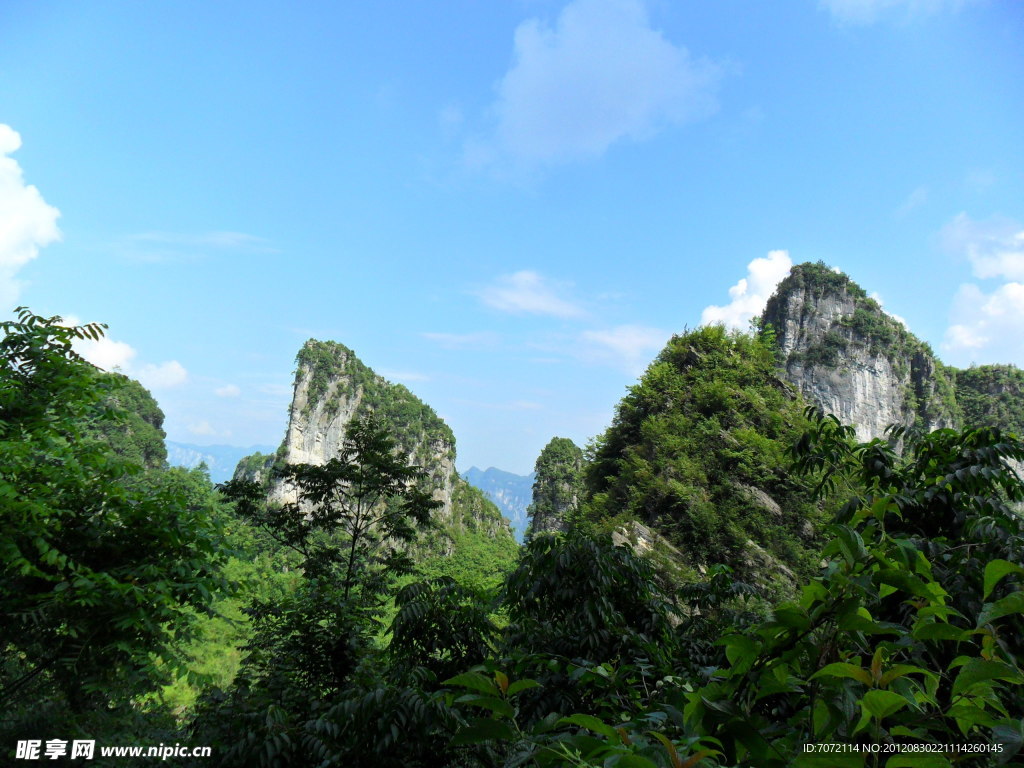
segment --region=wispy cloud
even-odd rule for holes
[[[230,398],[239,397],[241,394],[241,389],[236,385],[232,384],[229,384],[219,387],[214,390],[214,394],[219,397],[226,398]]]
[[[499,345],[500,339],[494,332],[482,331],[460,334],[437,332],[425,332],[420,334],[421,337],[433,342],[446,349],[455,350],[478,349],[491,349]]]
[[[564,296],[568,286],[548,279],[533,271],[526,270],[500,276],[490,285],[478,291],[477,295],[484,304],[500,311],[515,314],[545,315],[564,318],[584,317],[586,313],[583,308]]]
[[[18,271],[37,256],[40,248],[61,238],[56,222],[60,214],[58,209],[48,204],[35,186],[25,184],[21,167],[10,155],[22,146],[21,136],[7,124],[0,124],[0,309],[9,310],[16,306],[22,285],[16,278]]]
[[[946,248],[966,257],[971,264],[973,274],[980,279],[1001,278],[1013,280],[1024,280],[1024,228],[1011,219],[997,216],[984,220],[973,220],[965,213],[961,213],[943,227],[940,236]]]
[[[212,253],[264,254],[279,253],[266,239],[245,233],[229,231],[218,231],[194,234],[153,231],[126,235],[112,244],[112,248],[126,258],[135,261],[153,263],[190,261],[208,256]]]
[[[929,187],[922,185],[915,188],[904,200],[898,207],[895,212],[896,218],[903,218],[926,203],[929,196]]]
[[[382,369],[379,372],[381,376],[393,381],[404,382],[420,382],[429,381],[430,377],[424,374],[412,371],[401,371]]]
[[[752,318],[761,313],[777,285],[788,275],[793,264],[786,250],[770,251],[767,257],[756,258],[749,263],[747,276],[729,289],[730,303],[723,306],[710,305],[703,310],[701,320],[704,325],[719,323],[735,329],[746,330]]]
[[[513,65],[499,82],[497,98],[490,110],[494,123],[490,133],[466,143],[465,160],[470,166],[485,167],[508,163],[532,166],[598,157],[619,140],[644,141],[667,127],[703,118],[716,110],[715,91],[724,69],[710,61],[693,59],[685,48],[672,43],[651,26],[644,0],[573,0],[563,8],[553,26],[536,17],[521,23],[514,33]]]
[[[187,427],[188,432],[194,435],[202,437],[209,437],[230,438],[232,434],[231,430],[219,430],[213,427],[207,419],[191,423]]]
[[[585,331],[580,335],[581,343],[577,354],[588,360],[612,365],[634,375],[641,374],[651,360],[665,345],[671,334],[659,328],[637,325],[622,325],[607,329]]]
[[[988,291],[973,283],[962,284],[955,298],[950,315],[950,325],[945,335],[943,347],[960,364],[971,362],[1010,362],[1024,366],[1024,336],[1020,333],[1024,325],[1024,228],[1009,218],[995,217],[985,220],[974,220],[962,212],[944,227],[941,233],[943,245],[969,261],[974,276],[983,280],[997,280],[1001,283]]]
[[[838,23],[846,25],[868,25],[887,18],[906,21],[944,11],[955,11],[975,0],[820,0],[819,5],[827,10]]]

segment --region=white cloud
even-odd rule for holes
[[[218,432],[212,427],[208,421],[204,420],[191,424],[187,428],[190,433],[199,436],[213,436],[218,435]]]
[[[158,364],[147,364],[128,373],[135,377],[148,389],[165,389],[180,386],[188,380],[188,375],[186,370],[176,359]]]
[[[17,151],[22,144],[20,135],[6,124],[0,124],[0,305],[4,310],[12,309],[18,300],[22,284],[16,278],[18,271],[38,255],[38,249],[61,238],[56,222],[60,214],[58,209],[46,203],[35,186],[25,184],[21,167],[10,155]]]
[[[954,364],[964,365],[972,362],[983,363],[997,362],[1024,365],[1024,282],[1007,282],[988,294],[975,284],[962,285],[954,301],[951,317],[953,321],[946,333],[943,348],[954,357]]]
[[[621,325],[610,329],[585,331],[580,335],[583,343],[579,353],[586,359],[609,363],[634,375],[641,374],[656,353],[660,351],[668,341],[670,334],[662,329],[636,325]]]
[[[885,17],[898,14],[906,20],[948,10],[955,11],[973,0],[820,0],[819,4],[830,12],[835,20],[842,24],[859,25],[870,24]]]
[[[624,139],[645,140],[664,128],[705,117],[716,109],[714,90],[722,75],[721,67],[709,62],[693,60],[685,48],[673,44],[651,27],[644,0],[574,0],[563,8],[554,26],[535,18],[521,23],[515,31],[513,65],[498,84],[498,96],[491,109],[496,122],[492,135],[466,144],[465,153],[469,165],[483,165],[504,159],[529,165],[589,158],[603,154],[613,143]]]
[[[476,293],[486,305],[504,312],[515,314],[530,314],[547,315],[565,318],[580,317],[586,314],[582,308],[559,295],[564,287],[553,282],[532,271],[524,270],[512,274],[500,276],[493,284]]]
[[[462,334],[435,332],[423,332],[420,336],[435,343],[446,349],[458,350],[467,349],[481,349],[492,348],[498,345],[500,339],[495,333],[485,331]]]
[[[976,278],[1000,280],[1001,284],[988,291],[972,283],[961,285],[953,304],[943,346],[957,364],[996,362],[1024,364],[1024,228],[1011,219],[996,216],[982,221],[972,219],[965,213],[960,213],[941,230],[941,238],[945,246],[967,259]]]
[[[130,367],[132,359],[136,357],[137,351],[127,343],[118,341],[105,337],[95,340],[85,340],[77,341],[74,345],[79,354],[94,365],[102,369],[109,371],[117,369],[125,371]]]
[[[756,258],[748,264],[748,276],[729,289],[730,303],[724,306],[711,305],[702,310],[701,325],[722,323],[730,328],[745,330],[749,327],[750,320],[761,313],[776,287],[789,273],[792,263],[787,251],[783,250],[770,251],[767,257]]]
[[[240,388],[236,385],[228,384],[214,390],[214,394],[219,397],[230,398],[240,396],[241,392]]]
[[[960,213],[942,229],[941,237],[946,247],[967,257],[971,264],[973,273],[978,278],[1001,278],[1011,280],[1024,280],[1024,228],[1012,220],[1002,217],[995,217],[982,221],[973,220],[965,213]]]
[[[139,381],[148,389],[166,389],[183,385],[188,379],[187,371],[178,361],[172,360],[157,364],[147,363],[140,366],[134,362],[138,354],[136,349],[127,343],[104,336],[96,340],[88,339],[77,340],[72,344],[75,351],[90,363],[105,371],[118,371]],[[78,326],[83,323],[76,315],[64,315],[61,324],[68,326]]]

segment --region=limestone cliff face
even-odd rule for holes
[[[583,489],[583,453],[570,439],[556,437],[551,440],[538,457],[535,467],[535,478],[533,488],[533,500],[528,510],[530,521],[529,535],[566,531],[567,524],[566,516],[578,507]]]
[[[240,462],[235,476],[258,480],[265,479],[272,464],[305,464],[321,465],[337,455],[344,441],[346,428],[353,419],[372,412],[383,420],[399,448],[411,461],[427,470],[434,497],[443,504],[433,516],[439,526],[437,547],[443,552],[462,531],[468,530],[514,542],[509,524],[489,501],[479,502],[455,470],[455,439],[450,429],[436,413],[403,386],[389,382],[361,362],[351,350],[338,342],[306,341],[296,358],[297,366],[286,434],[275,456],[267,458],[261,465],[251,457]],[[290,502],[295,501],[294,490],[276,483],[270,490],[271,502]]]
[[[784,376],[811,402],[855,427],[859,441],[882,437],[887,426],[898,422],[919,433],[960,424],[960,415],[955,397],[953,372],[936,360],[929,348],[883,311],[879,305],[847,277],[822,264],[797,264],[769,301],[761,320],[775,330]]]

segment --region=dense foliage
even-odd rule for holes
[[[965,425],[972,427],[991,426],[1024,436],[1024,371],[1012,365],[984,365],[957,371],[956,382],[957,398],[961,406]]]
[[[35,734],[42,723],[79,734],[86,727],[110,727],[110,712],[131,712],[134,699],[157,690],[174,672],[188,672],[188,659],[181,648],[196,627],[196,619],[228,585],[221,569],[228,556],[221,523],[208,482],[183,470],[150,470],[124,456],[125,438],[134,416],[116,410],[120,397],[103,385],[110,384],[72,350],[75,340],[100,338],[101,326],[65,327],[58,318],[42,318],[20,308],[17,322],[3,322],[0,346],[0,492],[3,534],[0,540],[0,707],[4,714],[0,734]],[[109,430],[96,427],[100,421],[113,422]],[[102,438],[114,436],[114,448]]]
[[[565,530],[568,524],[568,517],[576,511],[584,492],[583,475],[584,456],[582,450],[567,438],[554,437],[543,449],[535,464],[532,502],[528,509],[530,521],[527,537],[540,533]]]
[[[773,348],[767,340],[714,327],[707,327],[673,338],[619,405],[611,427],[596,441],[588,469],[590,497],[585,507],[592,517],[620,520],[631,517],[652,525],[685,555],[685,560],[694,567],[726,562],[744,576],[771,569],[783,580],[792,568],[807,574],[815,561],[816,527],[822,516],[804,481],[790,474],[786,452],[805,424],[800,401],[777,376]]]
[[[808,410],[775,378],[771,332],[755,337],[707,328],[673,339],[619,408],[614,424],[592,449],[591,497],[564,533],[532,536],[509,572],[500,519],[479,492],[457,482],[458,509],[476,510],[447,527],[444,556],[411,562],[437,506],[427,474],[400,445],[387,420],[361,416],[350,423],[340,454],[323,465],[280,467],[286,504],[268,505],[267,488],[240,478],[226,486],[230,511],[202,472],[147,468],[124,457],[118,405],[70,345],[101,328],[68,328],[23,311],[0,343],[0,548],[0,733],[7,741],[44,736],[94,738],[101,744],[176,742],[213,746],[214,756],[180,764],[215,766],[406,766],[424,768],[611,766],[662,768],[997,765],[1019,762],[1024,735],[1024,524],[1017,510],[1024,488],[1009,462],[1024,460],[1020,439],[990,428],[914,435],[897,428],[887,439],[856,445],[850,426]],[[637,517],[664,531],[675,558],[698,564],[681,583],[646,556]],[[553,475],[578,455],[567,448],[545,471]],[[842,750],[815,755],[807,744],[842,745]],[[766,569],[752,566],[758,549],[772,559]],[[788,588],[764,589],[781,571]],[[805,520],[821,526],[824,535],[804,532]]]
[[[95,371],[92,387],[105,393],[100,402],[108,411],[89,419],[85,425],[85,434],[96,437],[115,451],[118,455],[134,464],[153,469],[164,468],[167,462],[166,435],[163,429],[164,414],[148,391],[138,382],[121,374]],[[109,411],[116,413],[116,418],[109,418]]]

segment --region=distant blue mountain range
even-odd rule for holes
[[[244,447],[225,445],[198,445],[166,441],[168,456],[168,463],[173,466],[180,466],[188,468],[194,468],[205,462],[208,468],[211,480],[215,482],[224,482],[230,479],[239,460],[253,453],[272,453],[276,449],[271,446],[256,446]]]
[[[532,501],[532,492],[535,473],[526,476],[518,475],[492,467],[482,471],[474,466],[462,474],[465,480],[485,493],[487,497],[495,503],[504,515],[510,519],[517,542],[522,542],[529,521],[527,511]]]

